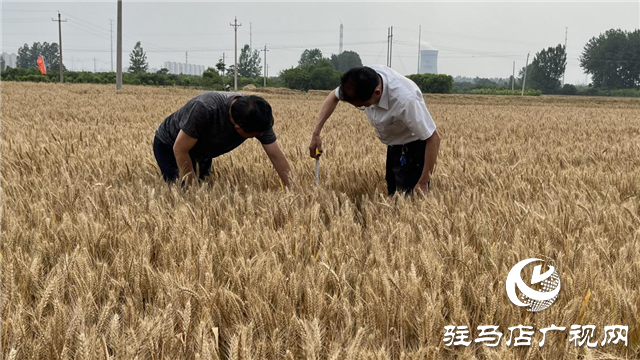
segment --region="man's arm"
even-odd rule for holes
[[[435,166],[439,150],[440,142],[441,140],[436,129],[431,136],[426,141],[424,166],[423,171],[421,177],[418,182],[413,191],[421,191],[426,194],[428,191],[428,185],[433,171]]]
[[[336,96],[334,89],[327,97],[324,102],[319,114],[317,124],[313,132],[311,142],[309,146],[310,154],[311,157],[316,158],[316,150],[317,148],[321,154],[322,150],[322,143],[320,134],[323,127],[325,123],[334,111],[340,101]]]
[[[195,173],[189,152],[195,145],[198,140],[188,135],[182,130],[180,130],[173,147],[174,154],[179,171],[179,181],[185,180],[186,184],[190,185],[191,182],[195,180]]]
[[[263,147],[270,160],[283,183],[287,188],[290,188],[290,182],[291,170],[288,162],[284,154],[276,141],[270,144],[263,144]]]

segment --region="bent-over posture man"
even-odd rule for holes
[[[364,111],[375,129],[377,137],[387,146],[386,171],[386,180],[388,193],[391,197],[397,190],[407,194],[416,191],[424,193],[428,191],[431,178],[439,150],[440,138],[436,130],[436,126],[425,104],[421,91],[414,82],[386,66],[375,65],[368,67],[359,67],[351,69],[342,76],[340,86],[331,92],[324,102],[319,114],[317,125],[313,133],[309,148],[311,157],[317,158],[316,149],[322,152],[321,131],[325,123],[334,111],[340,100],[345,101]]]
[[[184,106],[166,118],[156,130],[153,147],[154,154],[165,181],[173,183],[180,178],[182,184],[189,184],[197,178],[202,180],[211,173],[212,159],[233,150],[249,138],[257,137],[285,186],[289,187],[290,166],[276,140],[276,136],[272,128],[274,121],[271,106],[262,97],[213,92],[207,92],[193,98]]]

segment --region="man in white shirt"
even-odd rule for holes
[[[322,153],[321,131],[325,123],[335,109],[340,100],[345,101],[365,111],[381,142],[387,145],[386,178],[388,193],[391,197],[397,190],[405,193],[418,192],[427,193],[439,150],[440,138],[436,130],[436,126],[425,104],[421,91],[415,83],[388,67],[380,65],[373,65],[369,67],[359,67],[351,69],[342,76],[340,86],[331,92],[324,102],[319,114],[317,125],[313,133],[309,148],[311,157],[316,158],[316,148]]]

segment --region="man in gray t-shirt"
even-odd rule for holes
[[[181,108],[166,118],[156,130],[154,142],[154,154],[165,181],[172,183],[179,178],[190,183],[198,172],[198,179],[204,179],[211,171],[212,159],[234,149],[247,139],[255,137],[259,140],[285,186],[289,186],[290,167],[276,140],[276,136],[273,130],[273,115],[269,103],[259,96],[244,96],[240,94],[229,94],[209,92],[194,97]]]

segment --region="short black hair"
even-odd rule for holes
[[[269,103],[261,97],[253,95],[247,96],[239,96],[231,106],[231,115],[235,123],[244,131],[248,133],[257,132],[262,133],[272,128],[274,121],[272,113],[272,109]]]
[[[367,101],[372,97],[376,87],[379,85],[380,81],[379,77],[376,71],[369,67],[356,67],[351,69],[341,76],[340,95],[339,93],[340,99],[347,102],[356,100],[359,101]]]

